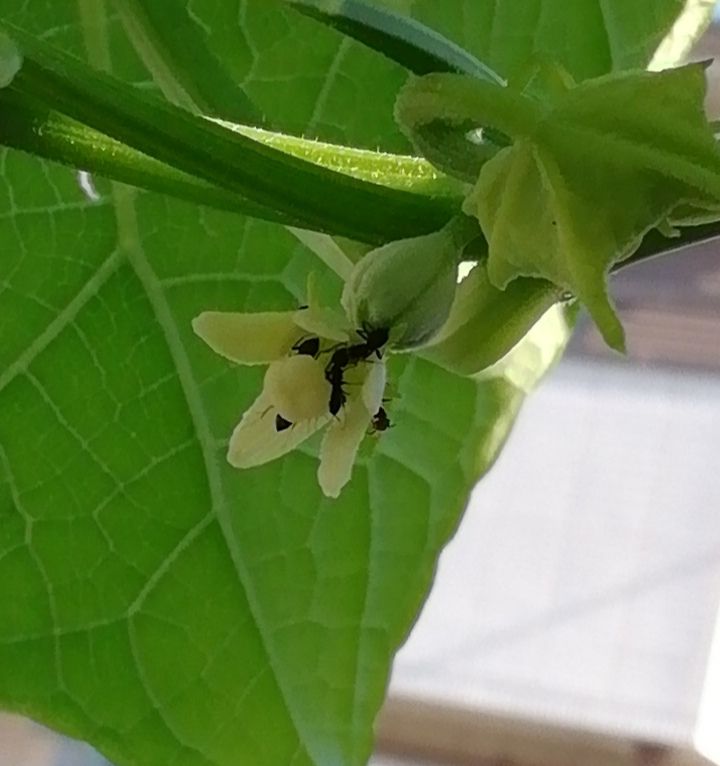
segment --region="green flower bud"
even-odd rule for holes
[[[544,280],[525,278],[514,279],[503,291],[491,284],[484,264],[478,264],[460,285],[448,320],[430,344],[421,351],[422,356],[457,374],[469,376],[477,374],[498,363],[520,342],[547,311],[561,299],[562,290]]]
[[[438,332],[448,317],[457,287],[457,265],[464,247],[477,231],[468,219],[456,219],[443,229],[428,235],[392,242],[368,253],[357,263],[345,286],[342,301],[349,318],[357,328],[385,328],[389,330],[391,344],[399,349],[409,349],[425,344]]]

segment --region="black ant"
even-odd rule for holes
[[[387,342],[390,332],[385,328],[371,329],[364,327],[357,333],[364,342],[339,347],[333,352],[325,370],[325,377],[331,385],[331,394],[329,402],[329,411],[334,417],[346,402],[346,395],[343,388],[345,369],[366,360],[374,353],[381,359],[381,349]]]
[[[332,358],[325,371],[325,376],[331,386],[331,392],[328,406],[330,414],[336,416],[346,402],[347,398],[343,387],[344,383],[344,366],[334,363]]]
[[[275,423],[276,432],[281,432],[286,430],[294,425],[289,421],[279,414],[276,414]]]
[[[362,329],[358,331],[358,335],[364,340],[368,349],[369,353],[377,352],[378,358],[381,358],[380,350],[388,341],[390,332],[388,328],[370,328],[365,324]]]
[[[357,333],[364,342],[341,346],[334,351],[326,368],[326,372],[335,367],[345,368],[366,360],[375,352],[379,360],[382,356],[381,348],[387,343],[389,332],[386,328],[374,329],[364,328]]]
[[[300,340],[292,346],[292,350],[296,351],[300,355],[310,356],[315,358],[319,355],[320,349],[320,339],[317,337],[311,337]]]
[[[387,329],[382,328],[375,330],[369,330],[365,329],[358,331],[358,335],[363,339],[362,343],[341,346],[334,351],[326,367],[326,377],[332,383],[331,376],[336,369],[344,369],[366,360],[374,353],[381,359],[381,349],[387,341],[389,333]]]
[[[386,328],[370,328],[364,326],[356,332],[363,342],[354,344],[340,346],[334,350],[325,368],[325,378],[330,383],[331,391],[328,408],[331,415],[337,415],[348,399],[344,389],[344,373],[347,367],[353,366],[368,359],[374,353],[380,360],[382,347],[387,343],[390,331]],[[291,349],[301,355],[305,355],[317,358],[320,353],[320,339],[316,337],[311,337],[299,340]],[[292,423],[278,414],[275,421],[276,432],[281,432],[291,427]],[[385,430],[391,425],[386,415],[376,430]],[[385,428],[381,427],[385,422]]]
[[[386,328],[370,328],[364,325],[362,329],[356,332],[364,342],[347,347],[350,363],[354,364],[368,359],[374,352],[379,360],[382,357],[381,349],[387,342],[389,338],[389,330]]]
[[[391,421],[385,409],[381,406],[372,418],[371,423],[371,428],[373,432],[383,432],[392,427]]]

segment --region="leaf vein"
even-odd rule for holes
[[[65,308],[61,311],[57,315],[37,337],[0,375],[0,392],[4,390],[18,375],[24,373],[33,361],[76,317],[85,305],[95,296],[97,292],[119,268],[122,261],[119,251],[115,251],[108,258],[87,281]]]

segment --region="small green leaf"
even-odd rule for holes
[[[534,131],[485,165],[468,206],[475,209],[490,243],[489,272],[492,281],[500,287],[518,275],[541,276],[571,290],[586,304],[610,346],[623,349],[623,332],[607,295],[604,276],[611,266],[632,255],[649,229],[663,224],[683,202],[713,212],[720,204],[720,155],[703,111],[705,90],[704,67],[695,65],[659,73],[629,73],[587,82],[561,97]]]
[[[467,210],[474,209],[489,240],[488,274],[492,283],[501,289],[518,276],[539,276],[572,290],[587,306],[609,345],[619,350],[624,350],[623,330],[610,303],[605,286],[605,273],[618,256],[640,243],[634,215],[628,220],[629,232],[623,230],[619,238],[606,210],[608,203],[601,197],[585,200],[570,186],[552,158],[529,140],[520,140],[512,148],[504,150],[484,167],[474,194],[468,200]],[[657,223],[669,211],[667,202],[650,225]],[[595,176],[604,185],[606,193],[615,179]],[[644,205],[633,194],[627,200],[639,206]],[[632,210],[637,215],[646,211]]]

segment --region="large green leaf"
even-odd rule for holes
[[[455,525],[470,486],[493,457],[521,397],[512,385],[499,381],[480,387],[417,360],[401,372],[401,399],[391,408],[398,427],[369,449],[352,485],[336,503],[325,502],[315,484],[314,457],[304,453],[247,474],[231,470],[223,458],[227,434],[257,390],[258,375],[232,369],[191,335],[190,319],[202,309],[270,309],[298,305],[308,269],[321,266],[285,230],[102,184],[99,203],[86,203],[73,174],[9,153],[3,159],[2,214],[4,306],[0,423],[3,474],[0,536],[0,698],[3,704],[93,743],[119,764],[338,764],[363,762],[370,749],[372,720],[382,699],[389,660],[411,623],[429,583],[437,553]],[[31,19],[55,41],[79,49],[74,15],[40,14]],[[139,79],[117,23],[110,21],[112,66],[123,75]],[[102,20],[92,2],[85,24],[91,57],[103,53]],[[443,392],[455,404],[451,413],[433,404]]]
[[[514,387],[500,381],[480,387],[417,361],[407,367],[401,377],[402,399],[391,409],[398,426],[376,445],[339,501],[325,502],[315,484],[315,459],[303,453],[247,474],[233,471],[223,462],[227,434],[256,390],[259,376],[231,369],[191,336],[189,319],[203,308],[277,307],[293,303],[294,274],[306,272],[308,259],[282,231],[118,190],[113,201],[82,208],[72,176],[48,170],[44,180],[26,159],[8,155],[4,167],[14,206],[6,202],[2,236],[6,244],[6,316],[0,418],[3,471],[0,577],[0,694],[3,704],[96,744],[118,764],[361,764],[370,746],[370,724],[382,698],[389,657],[407,630],[428,585],[437,552],[454,525],[475,475],[487,466],[511,420],[519,397]],[[442,395],[455,403],[451,412],[436,404]],[[244,237],[248,256],[237,250]]]
[[[190,319],[201,310],[269,310],[297,306],[309,271],[323,268],[314,256],[282,228],[98,182],[99,201],[86,200],[73,173],[10,152],[2,155],[0,186],[3,314],[0,342],[0,704],[92,742],[119,765],[261,766],[362,764],[370,751],[372,722],[383,697],[390,659],[409,629],[431,581],[437,555],[454,528],[475,480],[491,463],[514,417],[525,387],[509,376],[477,384],[419,359],[394,365],[400,396],[388,407],[397,426],[366,447],[353,481],[337,502],[323,499],[315,483],[314,447],[248,473],[231,470],[223,458],[228,434],[260,384],[260,372],[234,369],[191,334]],[[194,0],[189,8],[209,34],[217,61],[228,61],[276,124],[364,145],[405,146],[391,119],[392,100],[405,75],[382,59],[265,1]],[[149,75],[103,0],[51,4],[40,0],[0,0],[0,16],[147,87]],[[474,10],[475,1],[443,3],[445,23]],[[339,293],[338,281],[325,274],[325,293]]]

